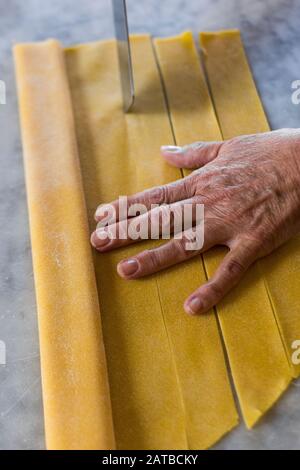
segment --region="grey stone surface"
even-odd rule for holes
[[[7,366],[0,366],[0,449],[44,449],[43,412],[42,408],[38,340],[33,278],[28,230],[28,223],[18,120],[17,104],[11,48],[16,42],[41,40],[50,37],[59,38],[65,45],[110,37],[114,35],[109,0],[25,0],[0,0],[0,80],[5,80],[7,87],[7,105],[0,105],[0,224],[0,339],[7,344]],[[130,27],[132,32],[148,32],[158,36],[174,35],[190,28],[195,32],[236,27],[241,29],[252,68],[272,127],[299,127],[300,107],[291,103],[291,82],[300,78],[299,56],[298,49],[300,45],[300,0],[188,0],[156,0],[140,1],[128,0]],[[299,384],[294,384],[277,405],[254,431],[247,432],[242,425],[217,445],[216,449],[300,449],[300,429]]]

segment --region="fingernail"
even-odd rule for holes
[[[201,301],[198,297],[194,297],[188,302],[187,307],[187,308],[190,314],[194,314],[201,313],[199,312],[203,309],[203,305]]]
[[[161,149],[162,152],[165,152],[175,154],[179,154],[183,153],[183,148],[178,146],[162,146]]]
[[[127,277],[130,276],[134,275],[138,270],[139,268],[139,263],[134,259],[129,259],[129,260],[121,262],[118,267],[118,270],[120,274]]]
[[[97,241],[97,247],[104,247],[108,245],[111,241],[111,239],[108,232],[103,230],[98,230],[96,231]]]

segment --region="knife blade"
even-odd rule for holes
[[[128,22],[126,0],[112,0],[116,38],[117,40],[120,75],[122,89],[124,109],[125,113],[129,112],[132,108],[134,103],[135,97],[134,79],[130,43]]]

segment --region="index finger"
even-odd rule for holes
[[[154,204],[168,204],[187,199],[194,196],[195,191],[194,180],[191,174],[190,176],[168,184],[155,187],[128,197],[126,201],[127,203],[127,210],[122,209],[122,200],[120,199],[114,201],[109,204],[103,204],[99,206],[96,212],[95,217],[96,222],[100,222],[109,214],[114,213],[115,220],[111,222],[113,223],[128,219],[128,210],[131,206],[139,204],[144,206],[147,211],[151,210],[151,206]]]

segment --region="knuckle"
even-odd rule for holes
[[[154,272],[161,267],[162,263],[161,264],[161,259],[156,250],[147,250],[146,255],[146,259],[150,266],[151,266],[151,270]]]
[[[170,190],[168,186],[166,185],[164,185],[160,187],[161,194],[161,198],[160,203],[168,203],[170,199]]]
[[[226,274],[230,277],[235,277],[240,275],[243,274],[245,270],[245,266],[239,261],[235,259],[231,259],[226,265],[224,269]]]
[[[187,250],[187,243],[191,240],[188,240],[184,235],[183,237],[177,240],[174,240],[174,247],[178,255],[180,260],[184,260],[184,259],[188,258],[191,253]]]
[[[196,192],[195,186],[195,175],[194,177],[193,174],[191,176],[182,180],[182,190],[184,197],[190,197],[194,196]]]
[[[147,198],[147,202],[153,204],[161,204],[164,202],[165,202],[167,195],[167,190],[165,185],[163,185],[152,189],[146,196]]]

